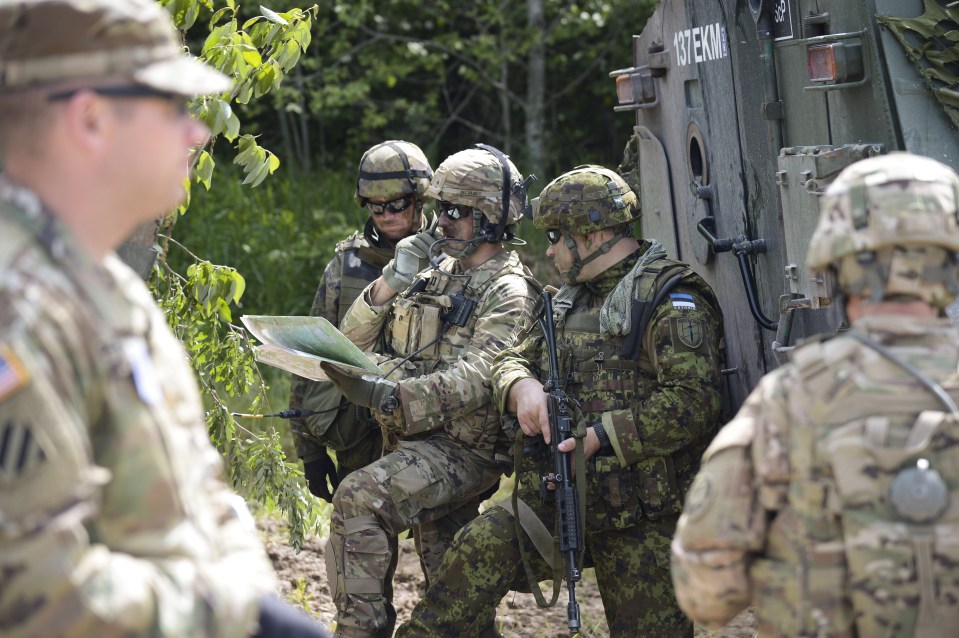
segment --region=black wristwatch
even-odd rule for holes
[[[593,429],[601,445],[600,452],[609,452],[612,448],[611,442],[607,433],[606,433],[602,423],[598,423],[591,426]]]

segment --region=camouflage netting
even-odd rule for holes
[[[939,0],[924,0],[925,12],[916,18],[906,18],[891,16],[877,16],[878,21],[889,28],[902,45],[910,59],[916,64],[936,97],[955,126],[959,127],[959,3],[949,2],[946,7],[941,6]]]

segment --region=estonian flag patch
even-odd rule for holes
[[[669,297],[674,308],[686,310],[695,310],[696,308],[692,295],[685,293],[670,293]]]

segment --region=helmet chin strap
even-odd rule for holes
[[[564,279],[567,283],[572,284],[579,283],[577,280],[579,275],[585,266],[599,257],[608,253],[613,247],[618,242],[626,237],[625,232],[619,231],[610,238],[584,259],[580,258],[577,246],[572,234],[563,228],[562,233],[565,244],[570,251],[573,257],[573,263],[571,269],[565,273]]]

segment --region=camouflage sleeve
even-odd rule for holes
[[[375,347],[378,338],[392,306],[392,299],[386,304],[379,306],[372,305],[370,301],[370,292],[375,282],[367,286],[350,307],[339,327],[341,332],[360,349],[366,352],[372,351]]]
[[[0,508],[4,524],[0,540],[0,573],[4,574],[0,595],[0,624],[17,635],[97,636],[247,636],[255,630],[260,597],[272,591],[275,579],[244,503],[223,482],[221,461],[198,418],[183,422],[183,415],[201,407],[193,385],[193,403],[180,401],[182,390],[193,384],[182,349],[173,347],[170,372],[132,357],[133,374],[121,367],[104,381],[92,361],[103,354],[62,312],[55,321],[33,316],[28,331],[0,324],[0,369],[16,371],[4,381],[0,399]],[[159,390],[152,375],[185,377],[165,380]],[[164,328],[158,312],[151,318]]]
[[[669,455],[696,441],[708,441],[719,423],[721,398],[721,365],[720,342],[722,335],[722,319],[698,292],[679,286],[674,294],[685,295],[680,301],[666,300],[656,309],[647,329],[643,346],[656,376],[656,386],[649,396],[643,397],[630,409],[604,412],[602,421],[620,462],[627,466],[647,457]]]
[[[343,252],[337,251],[324,270],[311,307],[310,316],[320,316],[335,324],[338,313],[339,294],[342,271]],[[297,456],[307,462],[325,453],[324,448],[317,440],[319,434],[313,431],[307,419],[290,419],[290,427]],[[291,385],[289,405],[290,409],[301,409],[305,408],[304,399],[314,382],[294,374],[291,378]],[[318,407],[310,406],[310,409],[323,409],[336,406],[324,404]]]
[[[752,594],[749,573],[751,559],[764,549],[768,516],[785,497],[789,469],[785,446],[780,444],[779,429],[788,419],[783,393],[786,386],[780,370],[763,379],[744,404],[737,416],[721,430],[704,454],[702,466],[686,496],[685,506],[672,543],[672,574],[678,601],[686,614],[696,622],[711,628],[720,628],[750,603]]]
[[[491,368],[493,359],[498,353],[511,346],[528,331],[538,305],[537,293],[523,277],[506,275],[493,284],[477,307],[478,319],[465,351],[446,369],[400,382],[398,395],[404,408],[407,431],[424,431],[438,427],[456,416],[472,412],[491,401]],[[416,410],[410,410],[409,406],[415,402]]]
[[[535,363],[541,360],[544,340],[535,322],[531,325],[534,334],[526,338],[521,344],[503,351],[496,355],[491,371],[493,398],[494,404],[500,414],[506,414],[509,392],[514,383],[524,378],[530,377],[538,379],[542,378],[541,373]]]

